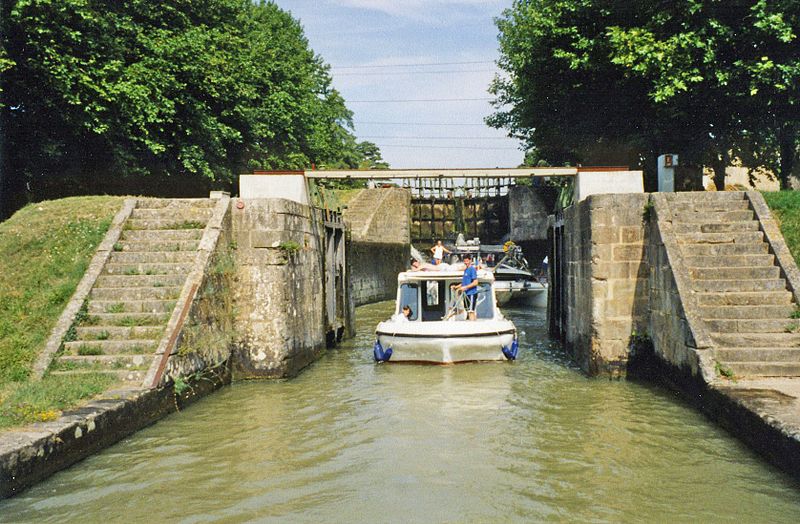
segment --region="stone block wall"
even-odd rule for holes
[[[362,305],[395,298],[397,285],[397,275],[406,269],[410,255],[410,244],[384,243],[352,242],[350,251],[351,261],[351,292],[356,306]]]
[[[517,243],[524,242],[547,240],[547,220],[553,205],[548,203],[540,191],[526,186],[512,186],[509,190],[508,196],[509,202],[509,238]]]
[[[563,336],[566,346],[582,369],[590,375],[621,375],[625,373],[631,334],[646,333],[648,318],[648,294],[647,231],[644,215],[648,194],[608,194],[593,195],[564,211],[563,241],[564,245],[564,260],[560,261],[567,290],[565,332]]]
[[[231,213],[232,227],[232,239],[236,246],[237,282],[234,295],[237,313],[236,322],[239,335],[234,363],[234,378],[294,376],[301,369],[316,359],[325,350],[325,301],[320,298],[323,294],[321,224],[312,214],[311,208],[292,201],[281,199],[236,199]]]

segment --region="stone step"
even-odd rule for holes
[[[175,308],[176,300],[128,300],[124,301],[106,300],[93,300],[88,301],[88,314],[93,315],[99,313],[160,313],[162,314],[170,312]]]
[[[750,204],[748,200],[742,199],[724,200],[715,202],[711,201],[703,201],[693,202],[689,201],[675,202],[670,202],[670,208],[673,213],[696,213],[700,214],[705,213],[725,212],[750,210]]]
[[[734,374],[735,377],[795,377],[800,376],[800,363],[787,363],[741,362],[730,362],[727,366]]]
[[[676,192],[667,195],[668,201],[677,203],[686,202],[691,202],[714,203],[722,201],[731,201],[746,200],[746,193],[742,191],[694,191],[692,192]]]
[[[692,287],[695,292],[716,292],[720,293],[727,292],[742,292],[765,291],[778,291],[786,289],[786,281],[781,278],[776,279],[733,280],[692,280]]]
[[[57,363],[57,368],[62,371],[70,371],[66,368],[81,369],[94,369],[119,370],[123,369],[128,370],[147,370],[151,364],[154,357],[154,354],[136,354],[134,355],[106,355],[80,356],[64,355],[59,357]]]
[[[109,262],[104,265],[103,274],[110,275],[174,275],[178,274],[187,275],[193,267],[193,262],[173,263],[120,263],[120,264]]]
[[[163,328],[168,322],[172,308],[169,311],[152,313],[132,312],[111,313],[99,312],[91,313],[89,319],[91,325],[115,327],[151,326],[153,327],[160,326]]]
[[[800,332],[800,320],[785,318],[765,319],[706,319],[705,323],[709,331],[713,332],[732,333],[769,333]]]
[[[121,241],[118,244],[122,252],[161,252],[165,251],[174,252],[186,252],[197,251],[199,244],[199,240],[166,240],[162,241],[155,241],[151,242],[143,241]]]
[[[171,275],[100,275],[97,279],[95,283],[94,289],[102,288],[133,287],[157,287],[182,286],[186,280],[186,276],[181,274],[175,274]]]
[[[772,348],[800,347],[800,333],[711,333],[712,339],[721,347],[749,347]]]
[[[130,218],[125,222],[124,229],[129,230],[204,230],[207,220],[191,220],[179,218],[157,219],[142,219]]]
[[[766,363],[789,362],[800,363],[800,348],[768,348],[750,347],[746,348],[738,347],[721,347],[714,350],[715,356],[717,360],[724,363],[741,362],[757,362]]]
[[[184,241],[201,240],[204,230],[200,229],[187,229],[169,230],[165,229],[159,230],[139,230],[123,229],[120,236],[121,242],[127,241],[140,242],[153,242]]]
[[[673,212],[673,223],[696,224],[727,223],[745,222],[754,220],[755,216],[752,210],[746,209],[742,210],[733,210],[693,212],[689,211]]]
[[[699,306],[700,317],[705,320],[712,319],[774,319],[785,318],[787,322],[791,321],[790,316],[795,312],[795,305],[780,305],[776,306]]]
[[[206,222],[213,214],[213,208],[207,207],[189,207],[173,208],[168,207],[164,208],[133,208],[130,218],[136,219],[155,220],[183,221],[185,220]]]
[[[109,258],[109,263],[126,264],[149,263],[189,263],[193,262],[197,256],[197,251],[172,251],[150,252],[128,252],[122,251],[120,252],[112,252]]]
[[[791,304],[793,296],[788,290],[781,291],[765,291],[743,292],[711,293],[699,293],[697,296],[699,305],[704,306],[710,306],[712,305],[725,306],[768,305],[773,306]]]
[[[92,289],[89,295],[90,299],[109,301],[150,300],[174,300],[179,297],[182,288],[178,286],[162,287],[124,287],[110,288],[108,287]]]
[[[693,254],[690,256],[686,256],[684,261],[687,266],[696,268],[703,267],[745,267],[768,266],[773,266],[775,262],[775,257],[771,254],[754,254],[703,256],[697,256]],[[694,253],[694,249],[688,249],[684,250]]]
[[[139,339],[160,339],[164,331],[164,326],[133,326],[129,327],[100,325],[102,326],[80,326],[76,328],[78,340],[116,340]]]
[[[679,235],[691,233],[726,233],[749,232],[757,232],[760,228],[759,222],[753,220],[746,221],[723,223],[711,223],[707,222],[689,223],[681,222],[677,223],[673,223],[673,229],[675,233]]]
[[[79,356],[103,355],[126,354],[143,354],[154,353],[160,341],[151,339],[129,339],[127,340],[84,340],[65,342],[64,347],[65,354]]]
[[[780,268],[776,266],[768,266],[766,267],[728,267],[706,268],[688,268],[689,276],[694,279],[701,280],[723,280],[746,279],[776,279],[780,277]]]
[[[197,199],[171,199],[149,198],[142,198],[137,201],[136,209],[160,209],[171,208],[175,209],[186,208],[214,208],[218,201],[214,199],[201,198]]]
[[[697,244],[756,244],[764,242],[764,236],[762,231],[748,231],[744,232],[710,233],[693,232],[695,233],[685,233],[676,236],[678,244],[688,244],[692,245]]]
[[[130,384],[139,387],[147,374],[147,370],[129,370],[125,369],[113,370],[103,369],[105,370],[81,369],[74,369],[76,370],[62,371],[52,371],[48,373],[51,375],[59,375],[64,376],[99,373],[105,375],[109,375],[119,382]]]
[[[689,247],[684,248],[692,256],[727,256],[738,255],[765,254],[769,252],[769,245],[765,242],[754,242],[750,243],[737,243],[707,244],[682,244]]]

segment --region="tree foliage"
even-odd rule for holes
[[[796,0],[689,0],[682,2],[603,0],[519,0],[497,21],[500,32],[501,66],[509,75],[497,78],[492,87],[499,110],[489,120],[491,125],[507,128],[511,134],[526,139],[542,159],[555,163],[584,161],[599,146],[618,147],[624,144],[636,157],[652,163],[658,153],[677,152],[689,163],[712,165],[721,174],[733,154],[751,168],[765,167],[779,174],[783,186],[787,185],[797,156],[800,59],[797,34],[800,29],[800,3]]]
[[[0,109],[6,138],[2,163],[3,200],[17,208],[19,197],[40,198],[90,192],[128,192],[165,195],[203,193],[211,186],[227,186],[236,174],[254,169],[297,169],[360,158],[352,131],[352,116],[340,94],[332,86],[327,64],[311,50],[298,22],[271,2],[254,3],[247,0],[183,0],[107,2],[96,0],[10,0],[4,4],[0,66],[2,82]]]

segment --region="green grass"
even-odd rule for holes
[[[81,356],[94,356],[103,354],[101,346],[83,344],[78,347],[77,353]]]
[[[32,366],[43,347],[54,325],[83,275],[97,247],[123,201],[122,197],[74,197],[60,200],[43,202],[26,206],[0,225],[0,408],[1,428],[20,420],[27,421],[33,419],[17,416],[14,406],[26,405],[25,396],[32,395],[40,400],[27,403],[33,406],[45,405],[39,401],[51,392],[58,397],[52,399],[51,409],[59,409],[83,398],[86,389],[81,386],[83,379],[70,385],[70,379],[59,379],[58,386],[51,386],[49,381],[29,383],[28,379]]]
[[[121,313],[125,311],[125,304],[123,303],[113,303],[115,304],[108,305],[106,308],[106,313]]]
[[[763,195],[774,216],[778,221],[781,231],[792,254],[795,260],[800,264],[800,191],[781,191],[779,192],[764,192]]]
[[[335,195],[337,199],[341,205],[346,205],[352,200],[359,194],[360,194],[363,188],[358,188],[356,189],[344,189],[334,190]]]
[[[204,229],[205,225],[203,222],[186,220],[184,221],[172,224],[168,229]]]
[[[97,373],[81,374],[79,381],[73,376],[56,375],[45,377],[42,381],[25,383],[21,384],[0,401],[0,428],[6,428],[33,422],[53,420],[58,417],[61,411],[69,408],[82,400],[90,398],[102,392],[111,386],[115,380],[110,376]]]

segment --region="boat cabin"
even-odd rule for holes
[[[461,283],[463,271],[411,271],[398,274],[398,290],[395,314],[402,315],[403,306],[410,306],[411,312],[408,320],[426,322],[448,320],[462,320],[466,318],[465,314],[458,314],[454,309],[457,294],[450,286]],[[494,276],[490,271],[478,270],[478,293],[476,303],[476,320],[486,320],[495,318],[495,298],[493,288]]]

